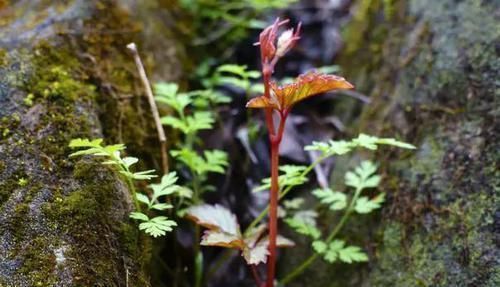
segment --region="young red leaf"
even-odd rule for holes
[[[354,88],[355,87],[343,78],[338,76],[324,74],[316,72],[309,72],[299,76],[293,83],[280,86],[273,82],[271,84],[271,93],[269,98],[262,96],[252,99],[247,104],[247,108],[272,108],[281,111],[289,110],[294,104],[309,97],[329,91]]]

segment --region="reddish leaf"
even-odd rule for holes
[[[224,232],[228,234],[236,236],[241,237],[240,229],[235,215],[231,213],[228,209],[220,205],[211,205],[205,204],[203,205],[195,206],[188,209],[187,213],[187,217],[193,220],[198,224],[207,228],[211,230]]]
[[[208,246],[217,246],[221,247],[230,248],[242,249],[245,245],[243,240],[241,237],[220,231],[215,231],[207,230],[204,234],[200,243],[201,245]]]
[[[284,111],[289,109],[297,102],[315,95],[330,91],[344,89],[350,89],[354,88],[353,85],[348,82],[343,78],[338,76],[323,74],[315,72],[309,72],[299,76],[293,83],[280,86],[273,82],[271,84],[271,92],[269,98],[262,96],[252,99],[247,104],[247,108],[272,108],[280,111]]]

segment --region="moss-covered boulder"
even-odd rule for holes
[[[414,0],[406,1],[358,0],[353,7],[354,17],[345,30],[346,47],[339,59],[347,78],[353,81],[361,92],[370,96],[373,103],[362,108],[341,106],[338,113],[345,121],[354,120],[352,134],[360,132],[401,138],[418,146],[416,152],[380,151],[375,158],[382,164],[384,188],[389,197],[381,215],[368,228],[362,224],[355,224],[352,231],[342,235],[365,247],[371,259],[369,264],[338,265],[332,266],[319,261],[291,286],[398,286],[402,287],[425,286],[500,286],[500,202],[499,198],[500,182],[500,85],[500,8],[498,1],[464,0]]]
[[[145,265],[148,260],[147,246],[141,246],[140,235],[134,223],[127,218],[131,208],[129,191],[116,172],[88,158],[69,159],[68,141],[78,137],[104,137],[110,142],[121,142],[128,145],[130,154],[145,156],[151,167],[156,167],[159,157],[155,143],[155,132],[133,61],[125,46],[133,41],[144,47],[145,61],[153,77],[177,81],[181,75],[182,48],[175,41],[171,29],[162,18],[170,8],[161,1],[56,1],[30,0],[10,1],[0,1],[0,286],[149,286]]]

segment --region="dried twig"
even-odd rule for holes
[[[168,173],[169,167],[168,168],[167,145],[167,141],[163,127],[161,123],[159,113],[156,105],[151,87],[148,79],[142,62],[136,47],[135,43],[131,43],[126,46],[132,53],[141,79],[143,83],[144,87],[155,123],[161,148],[162,166],[164,174]]]

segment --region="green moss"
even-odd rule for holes
[[[54,273],[56,266],[56,259],[54,253],[48,248],[51,243],[43,236],[32,238],[30,245],[24,250],[20,251],[24,259],[21,267],[19,271],[20,272],[27,275],[33,283],[33,286],[53,286],[57,284],[57,279]]]

